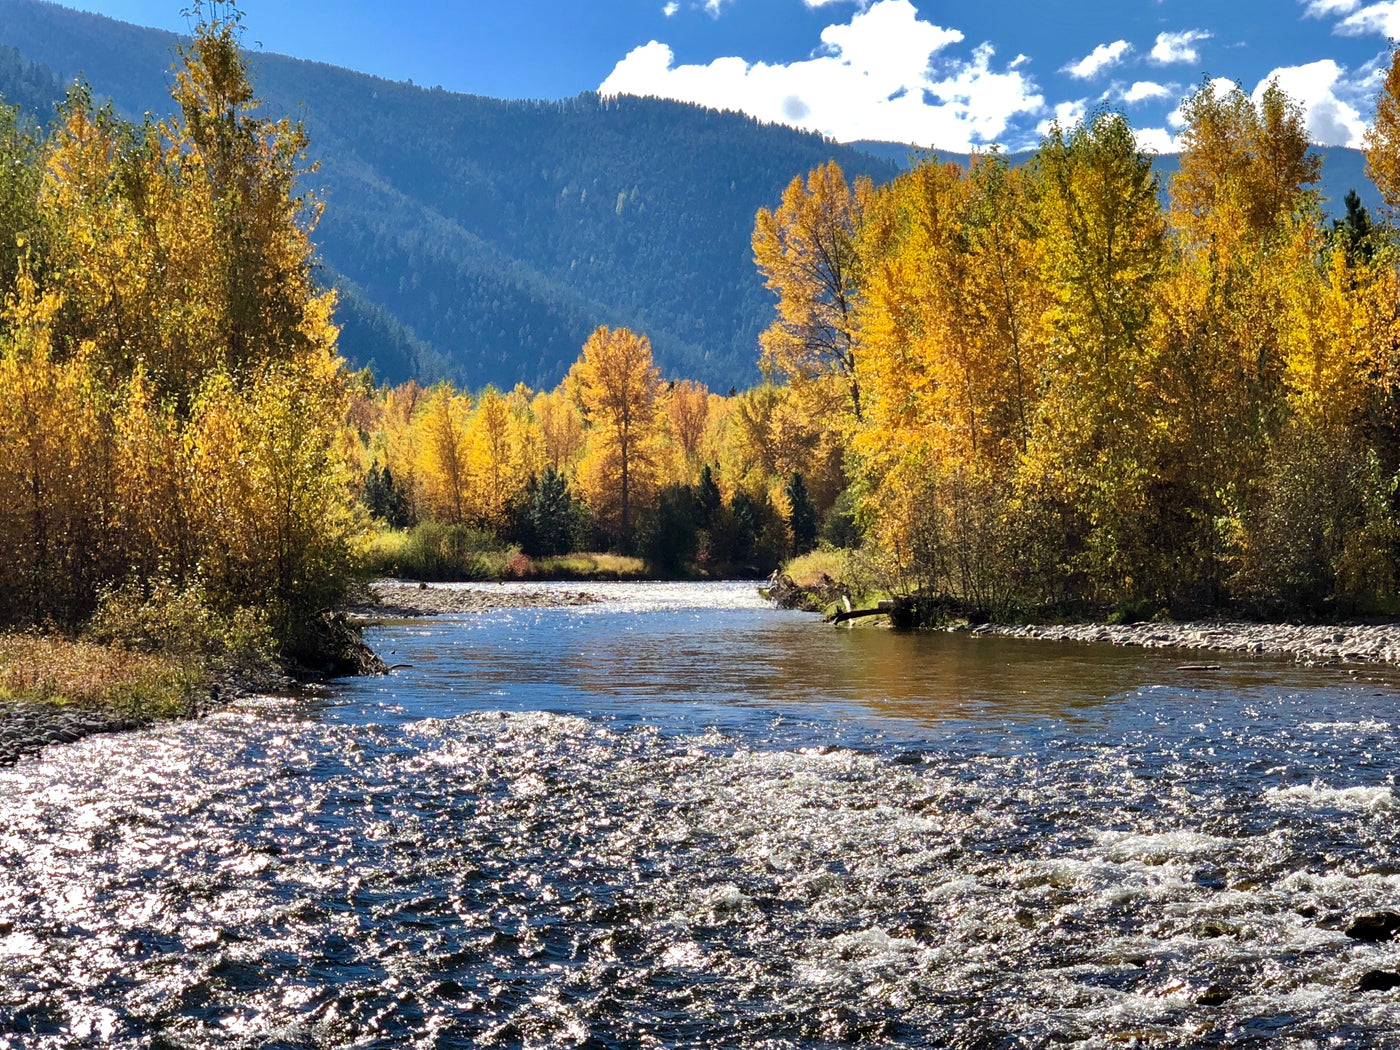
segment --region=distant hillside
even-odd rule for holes
[[[655,99],[604,100],[591,93],[558,103],[504,101],[424,88],[276,55],[255,54],[254,83],[270,112],[304,119],[321,168],[311,181],[328,205],[317,235],[326,280],[341,288],[342,349],[355,364],[370,364],[385,380],[453,378],[470,386],[556,383],[596,324],[626,325],[650,334],[663,370],[671,376],[694,376],[721,390],[756,379],[757,335],[772,317],[772,299],[754,270],[749,243],[756,208],[774,205],[789,180],[834,156],[848,173],[887,182],[919,151],[896,142],[847,145],[736,115]],[[0,0],[0,68],[0,93],[47,119],[63,84],[81,73],[129,117],[170,112],[168,85],[178,37],[35,0]],[[1353,185],[1374,204],[1359,152],[1326,149],[1324,194],[1338,203]],[[1176,160],[1163,156],[1158,166],[1172,171]]]
[[[1321,183],[1318,187],[1322,197],[1324,210],[1339,217],[1345,210],[1343,202],[1348,190],[1355,189],[1365,205],[1374,210],[1381,202],[1375,187],[1365,175],[1365,156],[1361,150],[1338,147],[1319,147],[1315,150],[1323,156],[1323,171]],[[862,141],[849,144],[907,170],[914,158],[928,155],[928,151],[906,144],[875,141]],[[1154,167],[1165,179],[1180,169],[1178,155],[1168,154],[1155,157]],[[940,152],[939,158],[966,166],[971,158],[966,154]],[[1023,163],[1033,156],[1032,151],[1010,154],[1013,165]]]
[[[328,278],[342,285],[345,352],[390,379],[449,375],[471,385],[557,382],[597,323],[625,324],[650,334],[665,372],[698,377],[721,389],[755,379],[757,335],[772,317],[772,300],[753,267],[749,239],[756,208],[775,203],[789,179],[834,156],[848,171],[887,181],[896,165],[816,136],[730,114],[660,100],[605,100],[590,94],[559,103],[512,102],[432,90],[275,55],[253,57],[255,85],[271,113],[291,113],[307,123],[327,206],[317,237]],[[172,109],[166,87],[177,37],[33,0],[0,0],[0,40],[67,81],[80,73],[130,117]],[[0,57],[0,90],[11,93]]]

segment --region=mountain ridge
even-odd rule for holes
[[[283,55],[249,52],[254,86],[268,113],[304,121],[320,168],[310,183],[327,206],[315,235],[326,281],[341,288],[342,350],[386,380],[450,378],[467,386],[557,383],[594,326],[623,325],[649,333],[665,374],[698,378],[720,390],[757,378],[757,335],[772,317],[772,301],[752,263],[749,240],[756,208],[775,205],[789,180],[834,157],[850,175],[889,181],[920,151],[899,143],[846,144],[735,114],[660,99],[604,98],[591,91],[563,101],[501,100],[428,88]],[[81,73],[128,118],[171,111],[168,83],[180,36],[36,0],[0,0],[0,43],[15,50],[0,53],[0,89],[33,112],[42,109],[44,67],[57,88]],[[1376,196],[1356,151],[1325,150],[1324,191],[1337,206],[1351,182],[1371,205]],[[946,159],[967,163],[965,154],[940,153]],[[1165,156],[1158,169],[1168,173],[1175,161]]]

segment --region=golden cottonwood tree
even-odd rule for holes
[[[1365,134],[1363,141],[1366,157],[1366,173],[1379,190],[1385,205],[1393,215],[1400,214],[1400,44],[1392,42],[1390,63],[1377,97],[1374,117]]]
[[[574,463],[584,446],[584,425],[581,411],[562,385],[554,390],[537,394],[532,402],[532,410],[538,422],[543,442],[545,462],[557,472],[562,473]]]
[[[470,441],[468,430],[470,399],[465,395],[457,395],[449,383],[441,383],[424,399],[416,418],[418,455],[416,470],[424,500],[435,518],[454,524],[466,524],[470,513]]]
[[[704,385],[693,380],[682,380],[672,384],[666,396],[665,403],[670,432],[677,445],[685,475],[684,480],[689,481],[697,474],[702,454],[702,445],[710,418],[709,391]]]
[[[0,616],[11,622],[32,622],[48,616],[69,621],[91,607],[109,549],[102,531],[110,494],[110,444],[105,431],[105,400],[87,354],[81,351],[60,361],[52,351],[52,324],[60,305],[56,294],[39,295],[28,273],[21,270],[16,294],[4,316],[6,331],[0,342]]]
[[[658,370],[654,367],[649,339],[623,328],[613,330],[601,325],[588,339],[576,367],[580,394],[590,425],[588,450],[580,474],[586,496],[599,519],[615,531],[625,545],[631,541],[636,508],[653,484],[654,455],[652,445],[658,429],[658,400],[663,389]]]
[[[779,208],[758,210],[752,242],[755,260],[768,286],[778,297],[778,317],[760,338],[765,361],[789,378],[834,386],[836,395],[832,408],[842,403],[857,420],[862,416],[861,395],[856,372],[856,349],[853,332],[855,302],[860,286],[859,258],[854,240],[873,189],[869,179],[862,177],[851,187],[834,160],[811,171],[805,183],[796,177],[785,191]]]

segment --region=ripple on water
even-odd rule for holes
[[[1092,740],[1031,753],[974,749],[958,741],[924,750],[915,764],[893,749],[762,749],[718,732],[679,735],[566,715],[480,713],[386,727],[269,717],[262,711],[76,744],[0,776],[0,1045],[37,1047],[85,1044],[225,1046],[823,1045],[848,1042],[926,1046],[1201,1045],[1377,1046],[1395,1042],[1397,993],[1356,993],[1361,972],[1400,967],[1400,946],[1353,944],[1340,932],[1354,912],[1400,900],[1390,788],[1295,785],[1261,791],[1225,776],[1203,786],[1182,756],[1168,756],[1152,774]],[[1275,765],[1298,764],[1279,740]]]

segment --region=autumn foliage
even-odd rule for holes
[[[21,125],[11,110],[0,123],[0,149],[10,161],[0,172],[0,235],[9,248],[0,268],[5,303],[0,325],[0,622],[78,625],[119,587],[197,589],[227,613],[256,608],[290,656],[305,650],[316,617],[343,597],[357,524],[344,445],[346,386],[335,348],[334,295],[316,287],[310,236],[317,211],[295,188],[306,168],[301,127],[257,116],[234,19],[205,23],[181,58],[173,93],[179,113],[165,121],[131,125],[97,104],[81,84],[71,92],[47,138]]]
[[[965,168],[928,159],[884,188],[848,187],[830,165],[791,185],[778,211],[757,217],[754,257],[780,302],[763,348],[796,396],[814,384],[849,392],[839,417],[825,419],[825,431],[839,443],[870,555],[895,591],[943,595],[992,615],[1025,615],[1046,607],[1118,607],[1131,613],[1202,610],[1228,604],[1260,612],[1336,613],[1395,609],[1400,423],[1397,413],[1397,241],[1392,228],[1373,223],[1354,198],[1345,219],[1328,225],[1312,188],[1321,166],[1309,147],[1300,109],[1274,84],[1254,98],[1206,83],[1185,102],[1180,170],[1163,188],[1123,116],[1099,111],[1071,128],[1053,127],[1030,162],[1015,168],[993,151]],[[1371,170],[1389,207],[1395,206],[1399,60],[1386,81],[1368,144]]]

